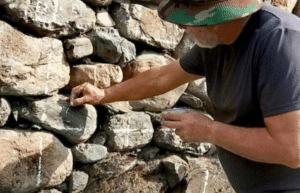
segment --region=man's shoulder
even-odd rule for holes
[[[262,34],[266,34],[266,32],[270,32],[277,29],[281,28],[282,29],[298,31],[299,31],[300,34],[300,18],[293,14],[289,13],[286,12],[276,7],[275,7],[268,3],[264,3],[262,9],[255,14],[257,15],[254,15],[257,29],[262,30],[260,31],[264,33]]]

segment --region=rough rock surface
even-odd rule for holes
[[[78,0],[66,0],[62,1],[56,0],[32,0],[28,1],[20,0],[5,0],[0,2],[0,5],[4,6],[6,12],[3,16],[29,29],[35,33],[40,36],[45,36],[54,37],[58,38],[71,36],[86,32],[92,28],[95,24],[96,20],[95,12],[90,8],[85,5],[82,1]]]
[[[296,16],[300,17],[300,1],[297,1],[297,2],[293,10],[293,12]]]
[[[191,36],[190,38],[190,35],[186,32],[185,32],[181,40],[178,45],[177,45],[173,54],[173,57],[176,59],[178,59],[184,56],[188,51],[192,49],[192,48],[195,44],[195,42]]]
[[[189,168],[188,164],[182,159],[178,156],[176,155],[172,155],[168,157],[163,159],[162,162],[165,169],[166,174],[168,183],[172,189],[173,188],[177,185],[175,184],[177,184],[186,177],[188,172]]]
[[[112,86],[123,81],[123,73],[121,67],[111,64],[107,64],[95,63],[97,64],[89,65],[77,65],[72,67],[70,75],[71,77],[69,84],[67,85],[67,89],[70,90],[75,87],[79,85],[87,82],[99,88],[107,88]]]
[[[50,38],[45,38],[39,39],[28,36],[16,30],[6,23],[0,20],[0,83],[0,95],[49,95],[54,93],[59,89],[65,86],[68,82],[70,77],[69,76],[70,68],[64,57],[64,52],[62,42],[58,40]]]
[[[81,171],[73,171],[70,177],[69,188],[69,192],[76,193],[81,193],[84,189],[86,186],[88,182],[88,178],[89,178],[88,174],[85,173]]]
[[[86,144],[82,143],[75,146],[71,148],[74,157],[74,161],[76,162],[87,163],[93,163],[98,161],[106,157],[107,153],[107,149],[105,146],[94,144]]]
[[[110,149],[114,151],[121,151],[137,149],[142,147],[149,143],[152,139],[154,131],[151,121],[150,116],[142,112],[130,112],[130,113],[115,115],[111,116],[109,120],[104,124],[104,129],[108,137],[108,141],[107,144]]]
[[[194,109],[199,109],[203,107],[203,101],[202,103],[201,99],[198,98],[193,95],[189,94],[184,92],[181,96],[179,100],[182,102],[183,102],[190,107]]]
[[[184,34],[184,30],[179,28],[177,25],[161,20],[158,15],[156,10],[152,10],[141,5],[135,4],[122,3],[113,10],[113,18],[116,23],[116,27],[119,31],[122,36],[126,38],[144,43],[155,47],[169,49],[174,50]]]
[[[91,40],[93,44],[94,50],[93,56],[94,55],[109,63],[117,63],[121,60],[125,63],[135,59],[136,55],[136,50],[135,45],[126,39],[120,36],[118,30],[114,29],[115,28],[99,27],[95,27],[92,31],[87,34],[88,36]]]
[[[109,5],[112,1],[113,0],[82,0],[84,1],[92,4],[98,6],[105,6]]]
[[[5,98],[0,98],[0,127],[4,126],[6,123],[8,119],[11,112],[11,110],[10,106],[8,102]]]
[[[70,142],[74,144],[82,143],[91,137],[91,135],[95,132],[96,128],[97,114],[95,108],[91,105],[86,105],[79,107],[71,107],[66,97],[61,95],[57,95],[46,99],[29,102],[29,105],[20,107],[19,112],[20,117],[31,121],[36,124],[40,125],[44,128],[50,131],[61,135]]]
[[[195,96],[199,98],[203,103],[203,105],[206,111],[211,114],[213,113],[213,107],[211,101],[208,96],[207,91],[206,79],[204,78],[200,78],[200,79],[190,82],[186,90],[186,92]]]
[[[268,2],[272,4],[272,5],[277,7],[281,9],[290,13],[292,12],[293,8],[294,8],[297,1],[298,0],[265,0],[263,1]]]
[[[71,151],[67,148],[52,134],[44,132],[39,132],[23,131],[15,129],[13,130],[6,129],[8,130],[0,130],[0,177],[1,181],[0,192],[14,192],[23,193],[34,192],[40,189],[57,185],[63,182],[71,173],[73,162]]]
[[[137,159],[136,158],[129,155],[122,155],[119,153],[110,153],[107,157],[88,167],[86,172],[93,178],[96,179],[98,178],[102,181],[119,176],[127,171],[132,169],[137,163]]]
[[[171,63],[175,61],[174,59],[166,55],[159,54],[152,52],[145,52],[140,55],[126,67],[123,70],[124,76],[124,80],[130,79],[138,74],[147,70],[160,67]],[[134,101],[130,101],[130,104],[133,108],[133,110],[144,110],[148,111],[157,112],[170,108],[175,105],[178,100],[188,85],[186,84],[179,87],[164,94],[156,96],[143,100]]]
[[[93,52],[93,46],[91,41],[90,40],[90,39],[82,37],[83,38],[79,38],[71,39],[67,40],[65,44],[66,54],[69,60],[72,61],[83,58],[83,57],[91,55]]]
[[[202,155],[206,152],[201,152],[201,144],[199,143],[189,143],[182,141],[182,140],[179,136],[175,134],[175,129],[168,128],[160,126],[154,133],[154,141],[157,146],[174,151],[182,152],[197,155]]]
[[[106,10],[102,8],[102,9],[97,12],[96,16],[97,20],[96,23],[103,27],[114,27],[115,25],[115,23],[109,14]]]

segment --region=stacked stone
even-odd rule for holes
[[[188,108],[211,113],[212,108],[206,92],[205,79],[200,79],[188,85],[183,85],[167,93],[148,99],[137,101],[118,102],[96,106],[86,105],[79,107],[70,107],[69,94],[73,87],[88,82],[100,88],[107,88],[131,78],[146,70],[171,63],[186,53],[195,44],[184,31],[173,24],[160,20],[155,9],[160,0],[128,1],[130,0],[63,0],[33,0],[29,1],[17,0],[5,0],[0,2],[0,169],[0,192],[12,192],[25,193],[38,192],[42,193],[77,192],[184,192],[233,192],[214,153],[216,147],[206,143],[187,143],[182,141],[172,128],[162,128],[161,124],[160,113],[168,109],[176,107]]]

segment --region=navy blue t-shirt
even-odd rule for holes
[[[264,118],[270,116],[300,109],[300,19],[294,15],[285,12],[266,3],[265,3],[261,10],[252,15],[236,41],[230,45],[220,45],[212,49],[205,49],[195,46],[187,55],[180,59],[180,64],[185,71],[194,74],[206,76],[208,94],[212,102],[214,109],[214,116],[215,120],[221,122],[250,129],[254,127],[265,127]],[[282,165],[255,162],[241,157],[218,146],[218,154],[223,167],[232,185],[237,192],[246,193],[291,191],[300,192],[300,169],[292,169]]]

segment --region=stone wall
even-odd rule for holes
[[[160,0],[61,0],[0,0],[0,7],[0,192],[25,193],[37,192],[42,193],[53,193],[62,192],[75,193],[82,192],[91,193],[104,192],[115,193],[120,192],[135,193],[139,192],[152,193],[170,192],[174,193],[203,192],[211,193],[216,192],[233,193],[216,155],[214,145],[206,143],[185,143],[175,134],[174,129],[162,128],[160,113],[172,108],[188,108],[203,112],[211,113],[211,105],[206,93],[205,79],[200,79],[187,85],[183,85],[169,92],[146,100],[119,102],[95,106],[89,105],[78,107],[70,106],[69,95],[72,88],[86,81],[101,88],[106,88],[126,80],[146,70],[165,65],[176,60],[186,53],[195,44],[185,32],[177,26],[160,20],[155,11]],[[294,13],[299,14],[299,6],[295,2],[275,1],[271,3],[291,12],[295,6]]]

